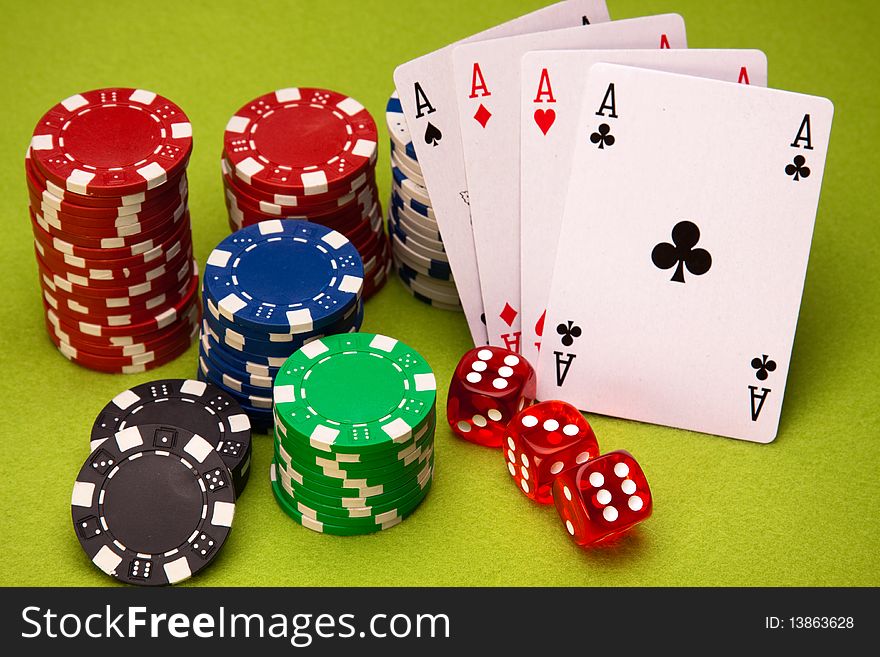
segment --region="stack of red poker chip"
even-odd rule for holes
[[[224,135],[224,148],[221,165],[230,228],[234,231],[261,221],[289,218],[320,223],[341,233],[357,248],[364,265],[364,298],[369,297],[382,287],[392,265],[390,242],[385,234],[375,178],[378,132],[372,116],[358,101],[337,92],[314,88],[287,88],[264,95],[246,104],[229,120]]]
[[[33,235],[47,329],[51,340],[66,358],[86,367],[107,372],[142,372],[170,361],[186,351],[198,333],[200,308],[198,290],[199,276],[193,253],[188,206],[186,167],[192,150],[192,131],[188,118],[176,104],[150,91],[110,87],[71,96],[48,111],[37,124],[25,162]]]

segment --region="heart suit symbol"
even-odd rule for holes
[[[534,111],[534,120],[545,136],[555,121],[556,115],[555,110],[551,109],[543,110],[542,108]]]

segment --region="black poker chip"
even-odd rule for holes
[[[201,381],[186,379],[165,379],[142,384],[120,393],[104,407],[94,422],[91,432],[91,446],[94,451],[97,443],[130,426],[150,424],[164,424],[184,428],[202,437],[214,447],[232,474],[234,490],[238,496],[242,493],[250,473],[251,447],[251,423],[248,416],[235,399],[215,385]]]
[[[178,583],[199,572],[215,559],[230,533],[235,513],[235,496],[229,470],[211,443],[188,429],[162,424],[132,425],[101,441],[83,465],[75,482],[71,499],[72,518],[76,534],[84,551],[100,570],[126,583],[151,586]]]

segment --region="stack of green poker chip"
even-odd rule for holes
[[[365,333],[331,335],[309,343],[286,360],[276,376],[274,386],[274,458],[270,473],[273,492],[281,509],[301,525],[318,532],[340,535],[359,535],[390,528],[415,511],[430,491],[434,472],[434,436],[436,420],[436,383],[432,370],[420,353],[391,337]]]

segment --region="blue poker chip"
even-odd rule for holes
[[[449,303],[435,299],[425,294],[414,289],[411,283],[401,277],[401,281],[404,287],[414,298],[423,303],[433,307],[454,312],[459,312],[463,310],[460,305],[456,303]]]
[[[392,189],[399,200],[401,207],[406,207],[423,216],[433,219],[435,220],[433,208],[429,205],[415,199],[408,195],[406,190],[402,189],[395,181],[392,181]],[[398,171],[399,169],[394,169]]]
[[[200,350],[199,359],[199,368],[202,374],[206,376],[208,381],[230,394],[236,396],[238,400],[256,408],[265,408],[267,399],[272,397],[271,390],[263,388],[250,386],[228,376],[211,362]]]
[[[423,203],[429,206],[430,200],[426,188],[409,178],[402,169],[392,164],[392,180],[407,196]]]
[[[355,327],[359,327],[363,320],[363,300],[359,301],[339,322],[310,333],[284,334],[264,334],[243,330],[239,327],[232,327],[209,300],[203,299],[203,320],[211,330],[215,339],[223,348],[227,348],[241,358],[260,362],[265,358],[284,359],[301,348],[308,342],[316,338],[331,334],[349,332]]]
[[[392,140],[390,146],[390,156],[392,167],[398,167],[405,176],[423,188],[425,188],[425,182],[418,163],[411,159],[406,157],[404,153]]]
[[[226,344],[222,340],[207,323],[207,321],[203,319],[202,333],[207,336],[210,348],[215,349],[222,354],[222,359],[230,363],[239,371],[249,372],[269,376],[273,376],[286,360],[286,357],[258,356],[235,349]]]
[[[406,246],[410,248],[414,253],[424,257],[429,257],[438,261],[449,261],[444,248],[438,249],[432,246],[426,244],[426,240],[419,235],[409,232],[406,228],[389,217],[388,224],[388,232],[399,240]]]
[[[438,252],[445,252],[445,246],[441,240],[437,239],[437,232],[426,229],[416,224],[406,217],[399,214],[395,215],[392,211],[389,215],[388,221],[394,226],[403,231],[413,240],[419,242],[425,246],[429,247]]]
[[[247,415],[251,422],[251,432],[267,433],[274,426],[274,422],[271,409],[257,408],[241,401],[241,398],[224,388],[220,388],[225,392],[233,397],[241,408]],[[203,383],[212,383],[206,376],[202,374],[200,367],[196,378]]]
[[[391,234],[392,250],[395,256],[409,266],[415,271],[431,278],[447,281],[452,281],[453,277],[449,263],[444,261],[426,257],[414,252],[407,246],[394,234]]]
[[[199,345],[199,353],[205,356],[219,369],[240,383],[264,389],[270,394],[274,381],[274,372],[268,371],[263,374],[248,372],[231,363],[223,356],[218,348],[212,346],[207,335],[203,332],[200,336]]]
[[[442,241],[436,220],[432,217],[414,212],[410,205],[400,196],[396,190],[392,190],[389,207],[394,213],[396,219],[401,215],[429,231],[436,234],[438,241]]]
[[[302,343],[311,337],[325,335],[329,333],[340,332],[335,329],[348,323],[357,313],[363,302],[362,296],[332,323],[307,332],[295,333],[284,333],[260,331],[251,327],[244,327],[228,319],[221,311],[218,305],[206,295],[203,295],[203,301],[202,305],[203,313],[210,325],[220,337],[224,337],[229,333],[238,341],[242,341],[242,337],[271,342],[286,342],[291,344]]]
[[[272,414],[272,395],[265,397],[261,395],[250,395],[246,393],[235,390],[223,384],[219,377],[215,377],[202,368],[203,361],[199,358],[198,373],[199,380],[216,386],[228,395],[234,398],[242,407],[246,406],[251,409],[265,413]],[[253,422],[253,418],[249,412],[248,416]]]
[[[454,283],[430,278],[417,271],[397,258],[395,261],[395,266],[399,277],[408,285],[416,289],[426,295],[431,296],[440,301],[451,304],[456,303],[460,305],[460,301],[457,290]]]
[[[417,161],[417,157],[409,131],[408,125],[403,111],[401,102],[397,91],[395,90],[390,97],[386,105],[386,123],[389,134],[395,144],[400,146],[403,152],[413,160]]]
[[[255,336],[229,328],[218,322],[209,309],[205,307],[203,317],[208,326],[213,332],[213,336],[222,347],[236,354],[241,358],[259,362],[266,358],[285,359],[311,341],[329,334],[344,333],[359,329],[364,317],[362,300],[343,321],[329,326],[315,333],[291,335],[288,340],[268,340],[261,336]]]
[[[414,280],[423,275],[404,263],[400,262],[397,267],[398,274],[403,281],[407,283]]]
[[[400,158],[410,166],[413,167],[419,167],[418,162],[416,159],[409,157],[404,148],[392,139],[390,141],[390,150],[395,158]]]
[[[208,257],[203,280],[203,293],[233,325],[268,333],[299,333],[310,332],[336,322],[358,302],[363,288],[363,264],[355,247],[340,233],[313,222],[286,219],[263,221],[235,232],[223,240]]]
[[[399,212],[393,207],[388,215],[388,223],[389,233],[393,232],[399,236],[404,243],[411,239],[412,241],[420,243],[435,250],[445,252],[445,248],[441,240],[428,236],[431,235],[439,235],[439,233],[434,232],[429,229],[420,230],[416,230],[412,228],[405,223],[406,220],[402,221]],[[433,242],[438,246],[430,243]]]

